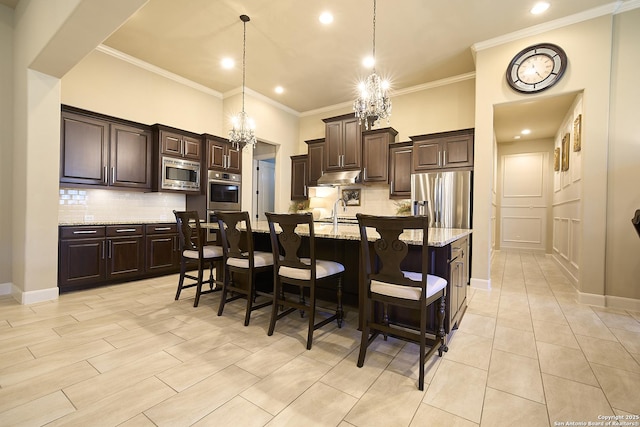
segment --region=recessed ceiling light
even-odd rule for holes
[[[514,139],[516,139],[516,140],[521,138],[521,136],[520,135],[516,135],[515,137],[514,135]]]
[[[371,56],[367,56],[369,57],[365,57],[362,62],[363,66],[367,68],[373,68],[375,63],[375,59]]]
[[[235,61],[231,58],[223,58],[221,61],[221,66],[225,69],[230,69],[234,67],[235,65]]]
[[[322,24],[327,25],[332,23],[334,18],[333,19],[333,15],[329,12],[325,11],[319,16],[319,20]]]
[[[526,135],[527,135],[531,133],[531,130],[529,129],[525,129],[521,131],[521,134]]]
[[[276,88],[274,89],[276,93],[281,94],[285,91],[284,90],[282,86],[276,86],[278,87],[274,87]]]
[[[546,11],[550,6],[550,4],[546,2],[537,2],[529,12],[535,15],[540,14]]]

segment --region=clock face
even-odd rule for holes
[[[542,91],[552,86],[560,80],[567,66],[567,58],[565,52],[559,47],[552,44],[546,43],[528,47],[517,54],[510,63],[507,69],[506,75],[506,79],[509,85],[515,90],[522,93],[534,93]]]

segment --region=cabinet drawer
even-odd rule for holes
[[[168,234],[177,233],[177,225],[174,223],[165,223],[161,224],[147,224],[145,227],[145,231],[147,235],[152,234]]]
[[[105,226],[60,226],[60,234],[59,238],[63,239],[98,238],[105,237]]]
[[[467,237],[458,240],[452,243],[451,244],[451,251],[449,261],[453,260],[457,258],[459,262],[463,260],[465,251],[467,244]]]
[[[107,237],[118,237],[136,235],[143,235],[143,225],[121,225],[117,226],[106,226],[106,233]]]

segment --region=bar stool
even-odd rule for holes
[[[243,297],[247,299],[244,326],[249,326],[251,311],[265,307],[273,303],[271,295],[260,292],[256,289],[256,278],[259,273],[273,271],[273,252],[254,251],[253,236],[248,212],[216,212],[223,244],[225,266],[222,295],[218,311],[218,316],[222,315],[226,303]],[[236,273],[247,277],[247,284],[243,287],[234,280]],[[256,305],[254,303],[258,295],[269,295],[269,300]],[[245,230],[240,229],[244,226]],[[229,292],[232,296],[228,297]]]
[[[178,211],[174,210],[173,212],[176,218],[179,238],[179,247],[181,256],[180,265],[180,276],[175,300],[178,300],[182,289],[196,287],[196,293],[194,303],[194,307],[198,307],[200,296],[203,294],[219,291],[222,286],[222,280],[214,280],[213,275],[213,269],[215,264],[221,265],[223,260],[223,249],[219,246],[215,246],[205,245],[205,237],[202,229],[197,211]],[[210,275],[208,280],[209,286],[209,290],[202,291],[204,266],[209,265]],[[197,277],[186,272],[187,264],[194,261],[197,261]],[[185,285],[184,282],[185,278],[195,281]],[[218,276],[220,272],[218,268],[217,272]]]
[[[361,240],[361,257],[364,279],[365,302],[362,310],[363,316],[361,342],[357,367],[363,367],[367,348],[380,333],[408,341],[419,343],[420,348],[418,389],[424,390],[424,371],[426,362],[437,350],[440,357],[446,351],[444,323],[447,280],[427,273],[428,264],[428,216],[388,217],[357,214]],[[403,232],[421,232],[421,245],[417,247],[419,252],[420,266],[419,271],[403,271],[401,267],[409,252],[408,245],[399,238]],[[393,324],[387,311],[389,306],[394,306],[404,310],[410,309],[419,312],[419,324],[413,328]],[[429,306],[434,306],[437,318],[436,331],[427,331]],[[368,230],[374,230],[381,236],[370,243]],[[378,311],[381,305],[384,312],[382,317]],[[435,339],[427,339],[427,333],[433,335]],[[432,345],[427,352],[427,342]],[[372,246],[373,253],[369,252]]]
[[[307,350],[312,349],[313,331],[335,320],[340,328],[342,325],[343,314],[342,301],[342,275],[345,266],[337,262],[317,259],[315,252],[315,238],[313,218],[312,213],[296,214],[284,214],[266,213],[269,227],[274,261],[275,261],[274,276],[273,306],[268,333],[270,337],[274,332],[276,321],[297,310],[301,310],[301,314],[307,311],[308,319]],[[315,324],[316,304],[316,285],[323,282],[336,282],[337,306],[335,314]],[[283,285],[293,285],[299,287],[300,301],[285,298]],[[309,303],[305,302],[305,290],[309,291]],[[308,238],[301,236],[308,233]],[[276,227],[283,231],[277,232]],[[285,311],[279,312],[280,307]]]

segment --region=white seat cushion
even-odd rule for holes
[[[316,260],[316,279],[318,279],[336,274],[344,271],[344,266],[341,264],[336,262],[323,260]],[[311,280],[311,271],[309,270],[302,269],[284,266],[281,266],[278,272],[280,276],[301,280]],[[300,261],[309,266],[311,262],[309,258],[301,258]]]
[[[203,246],[203,258],[214,258],[223,256],[223,248],[219,246]],[[183,250],[183,256],[193,259],[198,259],[198,250]]]
[[[392,297],[413,300],[419,300],[421,293],[421,287],[413,287],[372,280],[371,283],[371,292]],[[431,275],[427,275],[427,299],[447,286],[447,281],[439,276]],[[408,279],[420,283],[422,279],[422,274],[420,273],[403,271],[403,275]]]
[[[254,266],[257,267],[269,266],[274,264],[273,257],[273,253],[271,252],[254,251]],[[249,269],[249,259],[235,258],[231,257],[227,259],[227,265],[245,269]],[[249,255],[246,253],[242,255]]]

